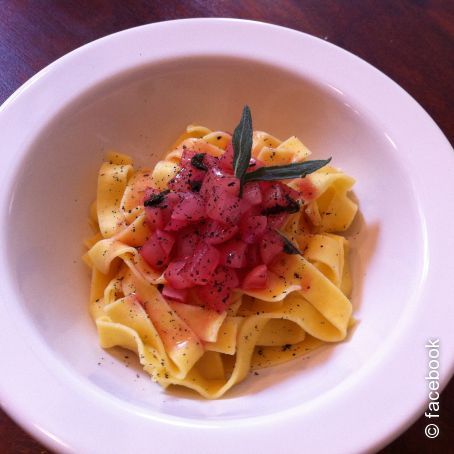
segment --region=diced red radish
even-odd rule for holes
[[[286,193],[284,189],[282,184],[278,183],[273,183],[269,188],[264,191],[263,196],[262,207],[266,209],[272,208],[276,206],[288,206],[288,201],[286,197]]]
[[[168,256],[161,247],[160,243],[157,238],[156,234],[153,234],[141,248],[140,253],[143,258],[152,268],[157,269],[162,269],[166,265],[168,260]]]
[[[172,178],[168,184],[169,189],[176,192],[188,192],[192,190],[192,183],[197,182],[202,182],[205,176],[206,171],[196,169],[193,166],[189,167],[184,167]]]
[[[182,193],[174,192],[169,192],[165,197],[165,199],[162,205],[163,205],[172,209],[182,200]]]
[[[220,245],[220,254],[221,252],[220,262],[221,264],[231,268],[243,268],[246,264],[246,252],[247,244],[240,240],[236,240],[232,239],[227,242]]]
[[[209,198],[212,194],[213,188],[214,187],[216,186],[215,181],[217,177],[216,174],[221,174],[221,173],[218,168],[213,168],[206,172],[200,191],[199,191],[201,196],[205,198]]]
[[[228,308],[231,291],[226,287],[210,285],[206,285],[204,286],[200,286],[195,288],[195,292],[197,297],[203,304],[203,306],[218,312],[223,312]]]
[[[189,191],[191,188],[191,182],[198,181],[202,181],[205,176],[206,171],[198,168],[192,165],[192,159],[197,153],[192,150],[185,149],[182,154],[180,163],[181,169],[169,183],[169,188],[175,191]]]
[[[263,264],[257,266],[247,273],[243,280],[242,287],[244,290],[261,289],[266,288],[267,284],[267,266]]]
[[[196,287],[195,290],[197,297],[202,303],[211,309],[221,312],[227,309],[230,301],[231,290],[239,285],[238,278],[234,270],[221,266],[219,266],[215,271],[212,283],[208,285]]]
[[[227,190],[229,182],[226,186],[221,183],[220,182],[224,176],[214,169],[212,169],[207,175],[203,182],[202,186],[200,190],[200,195],[204,198],[206,205],[206,213],[209,218],[227,224],[235,225],[239,220],[241,215],[240,204],[240,199]],[[237,190],[233,185],[233,189]]]
[[[293,196],[299,197],[299,193],[288,187],[288,186],[281,183],[276,183],[263,192],[262,214],[271,215],[277,215],[283,212],[287,214],[297,212],[299,211],[300,207],[297,201]]]
[[[243,199],[252,205],[257,205],[262,203],[262,195],[261,193],[259,184],[256,182],[251,182],[246,184],[245,184],[243,188]]]
[[[198,159],[203,165],[209,169],[213,167],[218,167],[219,163],[219,159],[206,153],[199,153],[195,151],[187,149],[183,151],[182,156],[180,163],[181,166],[190,169],[195,169],[196,171],[200,171],[204,172],[207,170],[199,169],[192,164],[192,158],[197,155],[203,155],[202,160]],[[199,178],[204,176],[197,172],[194,175]]]
[[[232,238],[236,234],[238,230],[238,226],[234,225],[227,225],[211,219],[208,219],[204,225],[201,229],[201,234],[203,237],[205,242],[213,245],[220,244]]]
[[[258,243],[249,245],[248,246],[246,251],[247,267],[254,267],[261,263],[261,257],[260,255],[259,244]]]
[[[210,171],[206,172],[206,174],[202,183],[201,187],[199,191],[199,194],[206,200],[213,196],[213,187],[215,187],[216,186],[214,182],[216,169],[211,169]]]
[[[241,198],[240,201],[240,212],[242,216],[243,217],[244,217],[243,215],[249,211],[250,211],[253,206],[248,201],[243,198]]]
[[[242,218],[246,218],[248,217],[261,215],[261,213],[262,209],[260,205],[251,205],[247,202],[245,202],[249,207],[249,209],[243,212],[243,214]]]
[[[254,171],[260,168],[265,166],[263,162],[257,159],[253,158],[251,158],[249,166],[247,170],[247,173]]]
[[[144,202],[149,199],[154,195],[156,195],[160,193],[161,192],[157,189],[153,188],[148,188],[146,189],[145,189],[143,201]]]
[[[180,196],[176,193],[169,193],[164,196],[162,202],[156,205],[150,206],[145,206],[145,211],[147,219],[147,222],[151,230],[160,229],[164,229],[167,225],[169,223],[172,211],[175,206],[180,200]],[[144,201],[148,200],[152,196],[158,194],[158,191],[152,189],[146,191]]]
[[[148,225],[151,230],[160,229],[164,228],[166,222],[164,218],[164,214],[163,210],[155,206],[145,207],[145,212]]]
[[[182,196],[182,200],[177,204],[173,210],[171,217],[174,220],[183,220],[191,222],[197,222],[201,220],[205,217],[205,207],[204,202],[201,196],[197,194],[191,192],[187,192]]]
[[[233,146],[231,142],[227,147],[224,153],[219,159],[219,164],[220,168],[228,172],[233,173],[233,157],[234,155]]]
[[[178,172],[168,183],[168,188],[173,191],[178,192],[183,192],[190,191],[191,189],[189,171],[185,168],[181,168]]]
[[[206,154],[204,157],[203,163],[205,164],[208,169],[214,168],[215,167],[219,167],[219,159],[216,157]]]
[[[160,229],[164,227],[166,223],[166,218],[162,215],[164,214],[161,208],[157,205],[155,206],[145,206],[145,213],[147,218],[147,222],[151,230]],[[145,190],[144,203],[151,198],[158,195],[159,191],[157,189],[149,188]]]
[[[260,190],[262,194],[262,199],[263,197],[265,192],[275,184],[275,182],[271,181],[259,181],[257,182],[260,188]]]
[[[197,284],[204,285],[211,281],[213,273],[219,264],[220,254],[216,248],[202,241],[197,247],[191,260],[191,269],[190,273],[192,281]]]
[[[170,286],[178,290],[190,288],[194,286],[194,283],[191,279],[188,268],[190,264],[186,260],[176,261],[170,262],[167,268],[164,273],[164,276]]]
[[[179,301],[185,303],[188,295],[188,290],[186,289],[177,289],[173,287],[168,285],[164,285],[162,292],[162,294],[165,298],[174,300]]]
[[[227,224],[235,224],[239,221],[242,212],[246,211],[249,207],[249,204],[244,209],[244,204],[239,197],[240,183],[238,179],[234,177],[226,175],[216,169],[211,169],[207,174],[200,189],[200,194],[206,202],[206,213],[208,217],[217,221],[223,222]]]
[[[240,180],[237,178],[233,176],[220,176],[214,180],[219,189],[229,194],[237,197],[239,195],[240,185]]]
[[[184,168],[191,166],[191,160],[196,154],[196,152],[192,150],[190,150],[186,148],[187,149],[184,149],[181,156],[180,165],[182,167],[186,167]]]
[[[200,190],[200,194],[206,199],[212,198],[215,193],[226,193],[233,196],[237,197],[239,194],[240,184],[240,180],[233,176],[225,174],[216,168],[211,168],[206,174],[202,186]]]
[[[164,228],[164,230],[169,231],[178,231],[184,228],[189,224],[189,220],[184,220],[170,219],[169,221]]]
[[[195,228],[190,228],[184,230],[179,233],[177,237],[176,248],[176,257],[180,259],[188,258],[193,256],[195,250],[200,240],[200,236]]]
[[[207,216],[212,219],[226,224],[233,225],[237,224],[241,216],[240,203],[240,199],[224,192],[220,194],[216,191],[212,198],[207,201],[206,208]]]
[[[313,200],[317,197],[318,193],[317,187],[313,184],[311,179],[309,179],[311,178],[307,176],[304,178],[302,178],[298,180],[298,186],[300,193],[301,198],[306,202],[309,202]]]
[[[283,240],[276,232],[272,230],[268,230],[263,236],[260,242],[260,255],[263,262],[268,265],[277,255],[283,251]]]
[[[278,229],[282,227],[289,216],[288,213],[283,212],[285,213],[280,213],[275,215],[271,215],[267,217],[269,227],[273,229]]]
[[[230,301],[231,290],[238,287],[239,283],[235,270],[233,270],[224,266],[218,266],[213,276],[213,281],[208,285],[201,286],[195,288],[195,292],[199,301],[203,302],[206,306],[219,312],[226,310],[228,308]]]
[[[241,239],[246,243],[251,244],[257,242],[261,235],[265,232],[267,225],[267,220],[266,216],[260,216],[243,217],[240,226]]]
[[[158,229],[155,233],[157,239],[160,245],[166,256],[170,256],[170,254],[175,242],[175,239],[172,234],[169,233]]]
[[[222,285],[230,289],[237,288],[239,284],[239,280],[237,274],[235,270],[221,265],[217,267],[213,275],[212,281],[214,285]]]
[[[295,200],[298,200],[302,198],[300,192],[296,190],[285,184],[283,184],[285,191],[289,197]]]

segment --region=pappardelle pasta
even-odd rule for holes
[[[352,322],[352,307],[348,297],[351,287],[348,259],[348,241],[338,234],[349,227],[357,211],[357,205],[348,197],[355,180],[323,161],[308,161],[310,151],[294,136],[282,142],[268,133],[253,130],[248,107],[233,135],[191,124],[163,159],[152,168],[134,168],[130,157],[117,152],[108,153],[99,171],[96,201],[92,204],[90,220],[96,234],[85,242],[88,250],[84,257],[91,270],[90,312],[96,324],[102,348],[121,346],[136,353],[145,371],[162,386],[180,385],[196,391],[206,398],[218,398],[254,370],[275,365],[306,354],[322,344],[343,341]]]

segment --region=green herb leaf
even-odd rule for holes
[[[170,193],[170,190],[165,190],[161,192],[160,193],[151,195],[148,199],[144,201],[144,206],[146,207],[157,206],[161,204],[165,199],[166,195]]]
[[[193,181],[189,181],[189,185],[190,185],[192,191],[195,192],[199,192],[201,188],[202,184],[202,182],[201,181],[197,181],[191,180]]]
[[[302,178],[311,173],[312,173],[328,164],[331,160],[331,158],[324,160],[312,160],[299,163],[294,163],[281,166],[262,167],[254,171],[247,173],[244,177],[244,182],[257,181],[269,181],[287,179],[291,179],[300,177]]]
[[[207,171],[208,169],[206,165],[205,165],[203,161],[206,153],[196,153],[191,159],[191,165],[196,168],[200,170]]]
[[[298,202],[290,197],[289,195],[284,195],[288,205],[275,205],[268,208],[263,209],[261,212],[262,215],[276,215],[285,212],[290,214],[298,212],[300,210],[300,206]]]
[[[242,185],[244,181],[244,178],[250,162],[253,137],[253,133],[251,113],[249,108],[246,104],[243,109],[242,116],[240,122],[235,129],[233,134],[232,141],[234,154],[233,159],[234,176],[239,179]]]
[[[283,252],[292,255],[298,254],[302,256],[302,254],[298,248],[284,235],[282,233],[275,229],[275,231],[282,239],[284,243]]]

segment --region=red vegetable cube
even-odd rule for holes
[[[165,298],[174,300],[185,303],[188,295],[188,290],[186,289],[177,289],[169,285],[164,285],[162,292],[162,294]]]
[[[190,288],[194,286],[194,283],[191,278],[189,270],[190,266],[189,262],[182,260],[170,262],[167,268],[164,273],[164,276],[170,286],[177,290]]]
[[[242,287],[244,290],[261,289],[266,288],[267,284],[267,278],[268,274],[266,265],[262,264],[257,266],[247,273],[243,280]]]
[[[272,230],[268,230],[263,236],[260,242],[260,255],[263,263],[267,264],[271,263],[276,256],[283,251],[284,244],[282,239],[279,234]]]
[[[191,260],[191,267],[190,275],[193,282],[197,284],[204,285],[211,281],[213,274],[219,263],[220,257],[219,251],[213,246],[201,241],[194,251],[194,254]]]
[[[241,268],[246,266],[246,253],[247,245],[244,241],[232,239],[227,242],[220,245],[220,263],[230,268]]]
[[[267,226],[267,220],[266,216],[258,215],[260,216],[254,216],[248,217],[244,216],[240,224],[240,228],[241,238],[245,243],[251,244],[257,242],[262,235],[265,231]]]
[[[209,218],[201,228],[201,233],[206,243],[215,245],[220,244],[230,239],[236,234],[238,230],[238,226],[234,225],[229,225],[210,219]]]

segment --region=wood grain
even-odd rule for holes
[[[217,1],[213,0],[162,1],[88,0],[0,0],[0,103],[7,99],[15,90],[38,71],[67,52],[105,35],[128,28],[156,21],[195,17],[232,17],[264,21],[296,29],[324,39],[352,52],[380,69],[410,93],[428,112],[438,124],[450,141],[454,144],[454,124],[451,113],[454,102],[454,2],[449,0],[288,0],[284,1],[268,0]],[[441,397],[440,437],[431,441],[424,436],[424,428],[428,421],[423,416],[382,453],[407,452],[454,452],[454,381],[450,382]],[[43,453],[48,452],[19,428],[6,414],[0,411],[0,453]]]

